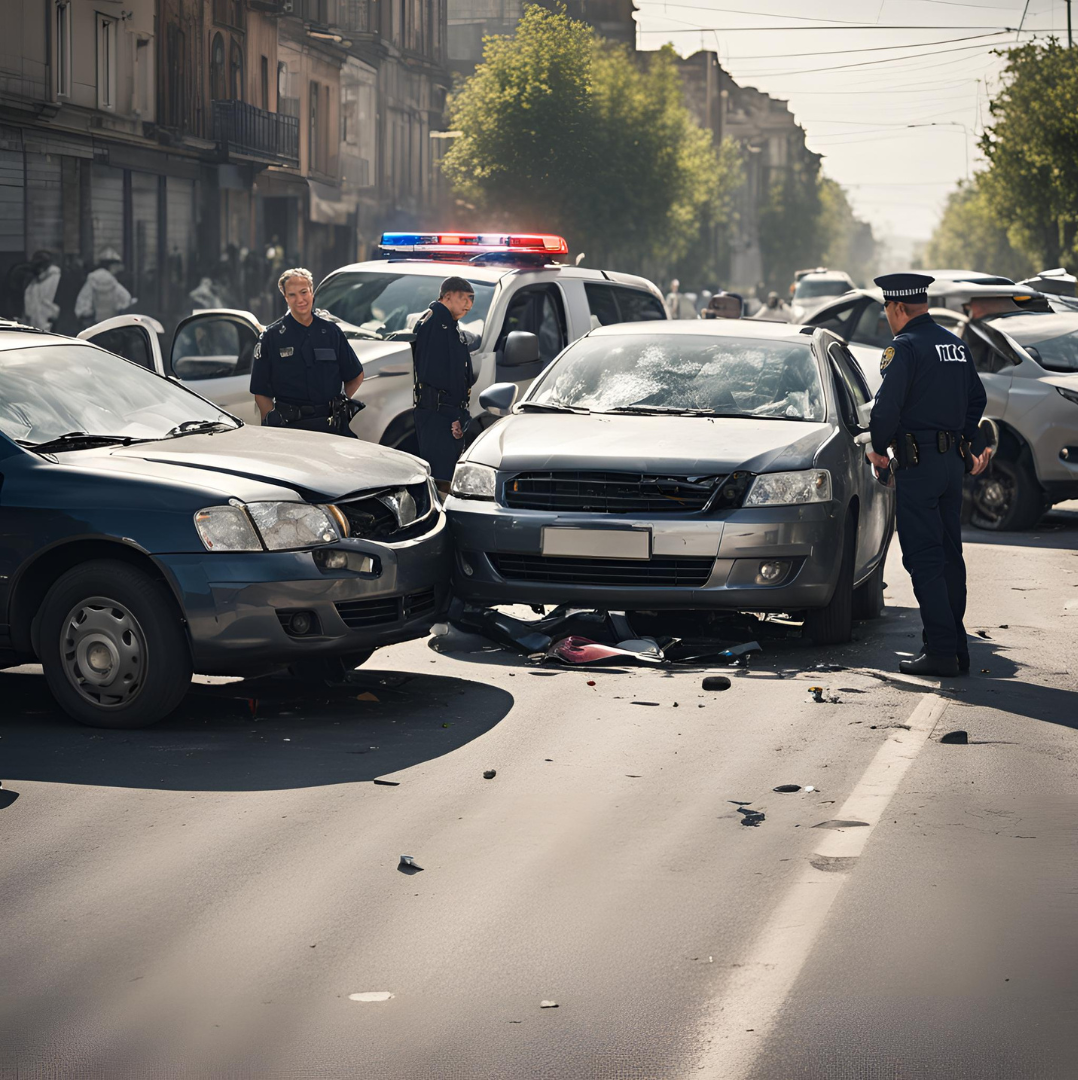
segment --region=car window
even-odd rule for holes
[[[585,282],[585,292],[592,319],[592,328],[601,325],[613,324],[621,321],[620,315],[612,286],[604,284]]]
[[[154,366],[150,343],[146,330],[137,326],[122,326],[103,331],[87,339],[100,347],[118,355],[149,370],[153,370]]]
[[[501,351],[510,332],[523,331],[535,334],[539,341],[540,361],[549,362],[564,348],[567,342],[566,323],[563,304],[557,285],[527,285],[512,296],[496,346],[496,351]]]
[[[0,430],[11,439],[32,443],[45,442],[74,431],[149,439],[162,438],[180,423],[204,420],[234,423],[223,411],[179,385],[89,344],[73,343],[0,351]]]
[[[662,302],[650,292],[626,287],[614,286],[612,290],[616,297],[620,313],[620,322],[650,321],[665,320],[667,316]]]
[[[838,296],[847,292],[851,287],[846,280],[805,277],[797,284],[794,294],[794,300],[815,299],[830,296]]]
[[[859,365],[847,348],[839,343],[835,342],[829,348],[828,352],[837,369],[842,380],[849,391],[856,407],[872,401],[872,395]]]
[[[577,340],[546,372],[524,402],[578,406],[597,412],[624,410],[663,412],[698,410],[724,415],[753,416],[823,421],[825,410],[820,373],[808,341],[786,341],[706,335],[658,335],[590,336]]]
[[[850,342],[883,348],[889,345],[893,338],[882,304],[875,300],[871,300],[861,308],[856,318],[856,322],[848,334],[844,335]]]
[[[829,306],[808,320],[810,325],[823,327],[849,340],[850,336],[848,330],[857,316],[864,301],[860,299],[855,299],[833,306]]]
[[[396,331],[409,331],[437,297],[442,278],[411,273],[397,269],[383,271],[339,272],[321,284],[316,291],[315,304],[340,320],[361,330],[367,336],[382,338]],[[459,325],[463,329],[481,336],[494,292],[494,284],[469,280],[474,290],[474,305]]]
[[[1036,360],[1047,370],[1062,372],[1078,372],[1078,314],[1069,312],[1045,313],[1016,312],[993,318],[984,330],[991,335],[1001,330],[1029,351],[1036,350]]]
[[[222,316],[197,316],[178,328],[172,349],[171,360],[173,374],[184,380],[211,379],[250,374],[254,347],[257,341],[256,329],[245,322]]]
[[[963,338],[971,354],[975,367],[980,374],[992,374],[1004,371],[1014,366],[1015,360],[988,340],[987,328],[980,326],[969,326]]]

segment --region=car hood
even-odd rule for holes
[[[758,472],[811,467],[817,450],[834,432],[833,424],[798,421],[692,417],[543,414],[519,414],[508,416],[488,429],[467,451],[467,460],[510,472],[540,470],[602,470],[693,475],[737,469]]]
[[[1078,392],[1078,373],[1070,374],[1052,372],[1047,375],[1042,377],[1042,381],[1051,385],[1064,388],[1068,390]]]
[[[423,482],[428,474],[425,464],[407,453],[367,442],[312,432],[245,426],[233,431],[194,435],[127,446],[74,451],[56,455],[63,465],[211,489],[242,499],[279,498],[282,487],[309,499],[336,499],[361,490]]]

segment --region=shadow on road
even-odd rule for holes
[[[75,723],[55,705],[41,675],[30,672],[0,673],[0,699],[5,703],[0,722],[0,774],[5,782],[23,780],[157,789],[242,791],[292,788],[367,781],[452,752],[487,732],[507,715],[513,703],[512,695],[498,688],[456,678],[363,669],[347,686],[307,688],[286,678],[268,677],[214,685],[196,684],[179,709],[162,723],[139,731],[90,730]]]

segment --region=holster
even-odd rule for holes
[[[915,468],[920,462],[920,449],[916,439],[910,432],[900,433],[890,445],[899,469]]]
[[[959,453],[963,462],[964,472],[971,473],[974,467],[974,456],[970,441],[963,437],[960,437],[958,445]]]

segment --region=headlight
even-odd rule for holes
[[[258,529],[268,550],[292,550],[336,542],[341,534],[330,512],[321,506],[298,502],[266,502],[247,504],[247,510]]]
[[[1072,390],[1057,386],[1056,388],[1060,395],[1069,401],[1075,404],[1078,404],[1078,391]]]
[[[206,549],[210,551],[259,551],[264,550],[252,522],[240,503],[224,506],[215,506],[198,511],[194,517],[195,527]]]
[[[494,499],[495,493],[496,473],[494,469],[484,465],[464,462],[456,465],[450,488],[452,494],[464,497]]]
[[[742,506],[765,506],[794,505],[831,501],[831,479],[828,470],[809,470],[758,475]]]

